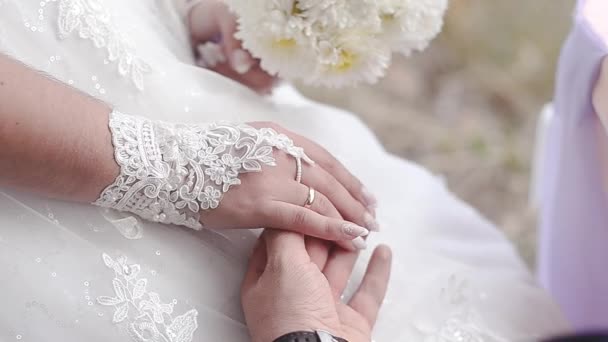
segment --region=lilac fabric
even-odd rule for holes
[[[608,197],[603,189],[600,165],[598,158],[598,127],[601,123],[594,112],[591,100],[593,87],[597,79],[602,58],[608,54],[608,37],[603,22],[608,22],[608,0],[579,0],[574,19],[574,26],[563,48],[559,66],[554,104],[555,114],[548,130],[548,143],[545,150],[547,164],[542,168],[547,171],[542,180],[541,225],[541,244],[539,254],[539,269],[541,282],[555,296],[576,330],[608,328]]]

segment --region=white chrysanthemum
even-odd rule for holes
[[[392,50],[408,55],[413,51],[420,51],[426,48],[431,40],[435,38],[441,31],[443,24],[443,17],[448,5],[448,0],[376,0],[378,12],[383,24],[383,34],[385,38],[392,46]]]
[[[316,63],[316,57],[313,50],[311,38],[305,34],[307,23],[297,15],[298,10],[294,6],[296,2],[292,0],[244,0],[249,4],[244,6],[235,6],[236,12],[239,16],[239,30],[236,37],[243,41],[243,46],[251,52],[253,56],[261,60],[261,65],[267,72],[278,75],[287,79],[297,79],[309,74],[314,70]],[[256,2],[259,6],[250,6]],[[233,5],[237,1],[232,1]]]
[[[373,32],[369,32],[353,29],[347,29],[335,35],[331,40],[319,42],[319,62],[316,72],[304,80],[306,83],[334,87],[343,87],[357,84],[361,82],[374,83],[383,76],[390,62],[391,53],[389,47],[378,39],[378,35]]]
[[[237,35],[243,42],[244,47],[261,60],[262,67],[269,72],[290,80],[303,80],[307,83],[337,87],[364,82],[372,83],[383,76],[390,61],[391,51],[398,51],[407,54],[414,50],[422,50],[439,32],[442,26],[442,18],[449,0],[225,0],[239,18],[239,31]]]
[[[355,17],[350,10],[351,6],[349,0],[297,0],[297,7],[301,11],[300,15],[310,24],[310,28],[314,31],[328,31],[341,29],[353,25],[359,18]]]

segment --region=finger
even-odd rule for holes
[[[327,279],[335,299],[339,301],[343,293],[351,276],[353,268],[360,253],[338,249],[334,249],[329,255],[325,267],[323,268],[323,272]]]
[[[272,89],[277,79],[268,74],[257,66],[252,67],[250,71],[243,75],[234,70],[228,63],[220,63],[210,69],[246,86],[260,93],[267,93]]]
[[[332,248],[333,242],[328,241],[309,236],[305,236],[306,249],[312,262],[320,269],[318,270],[323,270],[327,262],[330,249]]]
[[[356,224],[343,220],[342,217],[331,201],[329,201],[325,195],[313,189],[313,199],[312,204],[304,208],[313,211],[323,216],[339,220],[343,222],[340,233],[346,236],[342,238],[334,238],[338,245],[347,250],[354,251],[352,250],[364,249],[366,246],[365,241],[361,238],[369,234],[369,230]],[[294,203],[302,207],[307,202],[311,188],[305,185],[295,183],[302,189],[297,191],[292,192],[294,195],[289,202],[293,204]],[[295,196],[298,193],[303,195]]]
[[[308,206],[308,209],[324,216],[340,220],[344,220],[342,216],[331,201],[322,193],[313,187],[314,195],[313,203]],[[351,239],[369,235],[369,230],[360,228],[355,226],[349,227],[354,231],[348,231],[348,235],[351,236]],[[301,191],[296,191],[306,194],[306,198],[297,200],[292,204],[300,204],[298,203],[306,204],[310,195],[311,187],[304,185],[300,185]],[[360,249],[356,246],[354,246],[352,241],[344,241],[338,240],[336,243],[346,250],[355,250]],[[361,244],[360,238],[355,243]],[[331,192],[330,187],[325,190]]]
[[[326,194],[329,200],[337,209],[344,219],[358,224],[372,231],[378,231],[378,225],[376,221],[361,202],[354,198],[352,195],[336,178],[321,167],[303,164],[302,183],[315,189],[321,193]]]
[[[312,262],[316,264],[319,270],[323,270],[327,261],[330,250],[332,247],[333,243],[326,240],[322,240],[314,237],[306,236],[306,247]],[[332,205],[328,205],[326,206],[317,206],[315,209],[319,214],[336,219],[343,220],[337,209]],[[346,249],[353,249],[352,242],[348,241],[337,241]],[[300,199],[298,203],[305,203],[307,199]],[[309,192],[307,188],[305,192]]]
[[[320,166],[333,176],[348,190],[351,195],[363,204],[369,211],[373,212],[376,205],[377,201],[370,191],[365,188],[359,179],[350,173],[350,171],[330,153],[326,149],[306,138],[293,132],[284,129],[280,132],[286,134],[292,138],[296,146],[302,147],[311,158]]]
[[[266,245],[263,237],[260,237],[256,243],[249,261],[247,269],[242,286],[243,291],[251,287],[256,284],[260,277],[263,273],[267,262]]]
[[[379,246],[374,252],[361,284],[359,288],[349,303],[350,307],[361,314],[368,322],[372,328],[376,321],[378,313],[385,296],[390,275],[392,254],[390,249],[386,246]]]
[[[330,153],[324,148],[303,137],[301,138],[303,146],[302,146],[307,152],[314,156],[316,163],[324,169],[343,185],[352,196],[356,199],[369,211],[373,211],[377,205],[377,201],[365,187],[358,178],[353,175],[350,171]],[[300,143],[299,139],[297,143]]]
[[[244,84],[253,89],[261,93],[266,93],[271,92],[277,82],[277,78],[267,73],[265,70],[261,69],[260,65],[256,62],[247,73],[241,76]]]
[[[190,34],[192,39],[195,44],[206,42],[211,40],[220,33],[219,25],[217,20],[219,17],[216,12],[223,9],[209,2],[201,2],[191,9],[189,16],[190,20]]]
[[[242,75],[248,73],[255,64],[255,60],[246,50],[242,48],[242,43],[235,35],[237,31],[237,20],[235,15],[226,10],[226,12],[221,14],[223,18],[219,20],[219,25],[222,36],[222,46],[231,66],[237,73]]]
[[[277,229],[283,229],[332,241],[349,240],[353,241],[357,231],[366,231],[366,229],[349,222],[321,215],[309,209],[299,206],[279,201],[273,201],[268,204],[264,204],[260,209],[260,213],[262,217],[262,224],[267,227],[271,227]],[[364,244],[356,246],[361,249],[365,248]],[[352,242],[354,244],[359,242]]]
[[[264,233],[264,238],[266,247],[267,261],[267,265],[289,265],[294,262],[308,262],[310,259],[307,252],[303,235],[298,233],[271,229],[266,229]]]

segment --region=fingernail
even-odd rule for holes
[[[247,52],[241,49],[238,49],[233,52],[231,56],[230,61],[232,67],[236,72],[240,74],[244,74],[248,72],[251,68],[253,63]]]
[[[361,237],[358,237],[351,241],[353,242],[354,247],[360,250],[366,249],[367,248],[367,244],[365,240]]]
[[[364,201],[366,202],[366,206],[369,208],[374,208],[374,210],[377,206],[377,198],[365,187],[363,187],[362,192],[363,198],[364,196]]]
[[[365,213],[364,218],[364,222],[367,228],[372,231],[377,232],[380,230],[380,226],[379,224],[370,213]]]
[[[351,223],[344,223],[342,227],[342,231],[347,235],[353,237],[360,237],[369,235],[369,230],[367,229]]]

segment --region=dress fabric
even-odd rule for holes
[[[575,11],[573,28],[564,45],[560,59],[554,103],[554,113],[546,131],[548,141],[544,153],[545,164],[542,169],[545,174],[541,177],[541,239],[539,266],[541,282],[555,298],[576,330],[608,329],[608,274],[605,263],[608,258],[608,201],[603,181],[606,170],[601,165],[600,153],[607,153],[602,150],[601,139],[606,133],[592,105],[592,94],[603,57],[608,54],[608,2],[601,0],[579,1]]]
[[[271,98],[263,98],[240,85],[211,72],[194,66],[186,33],[174,4],[165,0],[0,0],[0,51],[108,103],[124,113],[169,121],[193,123],[226,120],[239,122],[274,121],[327,147],[379,197],[378,217],[384,231],[371,237],[368,244],[388,243],[394,250],[394,267],[387,297],[373,336],[377,341],[526,341],[567,331],[568,327],[558,308],[544,291],[540,289],[506,238],[490,223],[448,191],[442,181],[421,167],[386,153],[370,130],[352,114],[305,99],[288,85],[280,87]],[[259,231],[198,231],[146,222],[134,216],[85,205],[52,200],[4,188],[0,193],[0,299],[0,341],[151,341],[174,342],[209,341],[248,341],[240,306],[239,289],[248,256]],[[355,290],[373,248],[363,252],[345,294],[346,299]]]

